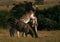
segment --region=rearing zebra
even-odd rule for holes
[[[33,15],[35,15],[33,11],[31,10],[33,10],[32,3],[27,3],[25,8],[26,10],[25,14],[19,18],[19,21],[21,21],[27,24],[28,24],[31,19],[32,19],[32,24],[30,25],[34,25],[33,24],[35,25],[34,21],[37,23],[36,21],[37,21],[36,17]],[[33,27],[36,27],[35,30],[37,33],[37,27],[35,26]],[[18,34],[18,38],[19,36],[19,31],[17,32]],[[36,20],[34,20],[34,19],[35,19]],[[25,34],[25,33],[24,32],[24,34]]]

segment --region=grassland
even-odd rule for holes
[[[9,34],[9,30],[0,29],[0,42],[60,42],[60,31],[59,30],[53,31],[38,31],[38,34],[39,38],[33,38],[29,35],[28,37],[21,37],[21,33],[19,38],[18,38],[16,33],[15,32],[15,37],[10,37]]]

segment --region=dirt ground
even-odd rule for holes
[[[17,34],[16,32],[14,37],[10,37],[9,32],[9,30],[6,30],[0,29],[0,42],[60,42],[60,30],[52,31],[38,31],[38,36],[40,37],[36,38],[32,38],[29,34],[28,37],[22,37],[20,32],[20,37],[18,39]]]

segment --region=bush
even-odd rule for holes
[[[60,14],[59,16],[60,12],[60,7],[59,9],[60,5],[58,5],[54,6],[54,7],[42,10],[37,9],[36,12],[36,14],[38,18],[38,25],[39,23],[38,28],[39,29],[53,30],[60,29]]]
[[[0,11],[0,27],[6,28],[7,26],[7,20],[10,16],[11,18],[10,14],[5,10],[1,10],[3,11]]]

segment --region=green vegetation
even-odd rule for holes
[[[1,12],[0,10],[0,27],[6,28],[7,26],[7,20],[10,16],[10,15],[6,10],[2,10]]]
[[[41,27],[38,29],[42,29],[53,30],[60,29],[60,7],[59,9],[60,5],[56,5],[56,6],[46,9],[42,10],[37,9],[36,12],[36,14],[38,18],[39,27]]]

